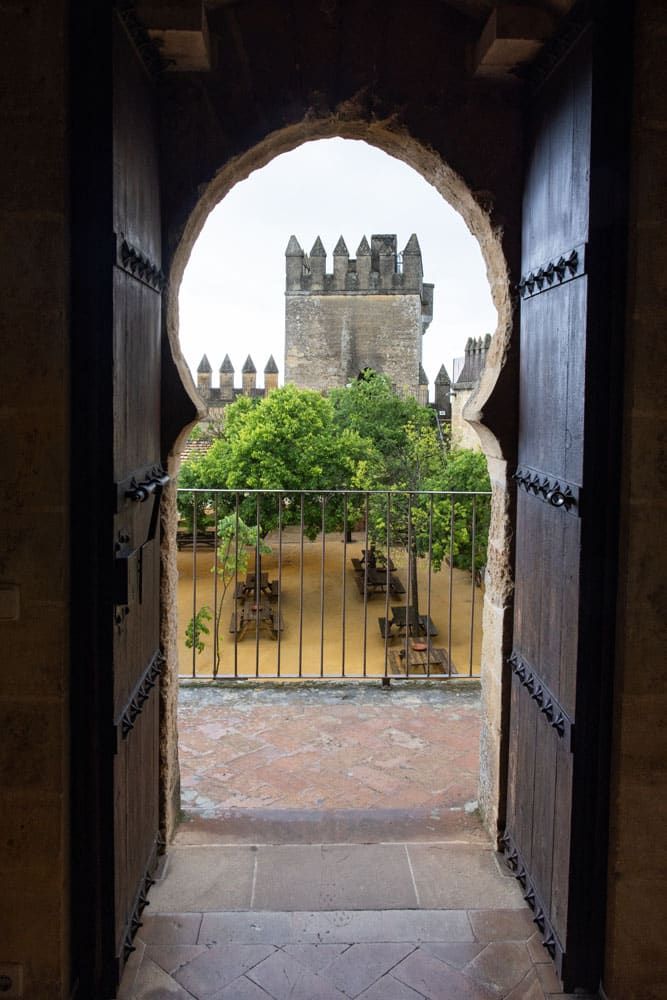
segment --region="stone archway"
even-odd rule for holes
[[[241,155],[230,160],[213,177],[199,197],[182,231],[171,260],[166,309],[167,333],[174,363],[192,400],[198,405],[195,387],[180,349],[178,333],[178,293],[187,261],[209,213],[236,184],[277,157],[310,140],[337,137],[365,141],[414,168],[460,214],[480,245],[498,318],[482,382],[465,412],[479,436],[488,463],[493,489],[489,554],[483,616],[482,736],[481,741],[479,802],[485,825],[494,840],[503,821],[505,737],[504,727],[507,703],[503,665],[508,651],[512,584],[511,510],[507,479],[507,463],[514,450],[512,307],[508,267],[503,244],[503,232],[493,225],[489,207],[438,154],[389,122],[343,121],[336,116],[313,121],[305,121],[273,133]],[[175,534],[176,514],[175,489],[172,485],[163,502],[163,547],[162,638],[169,665],[162,692],[163,705],[161,741],[163,824],[168,836],[172,832],[179,807],[177,744],[175,736],[178,662],[175,609],[177,576]],[[169,459],[172,479],[176,478],[181,447],[189,428],[184,429],[173,444]]]

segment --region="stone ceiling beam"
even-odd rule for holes
[[[551,13],[538,7],[513,5],[503,5],[493,10],[487,20],[476,47],[475,54],[475,75],[503,75],[533,61],[546,41],[556,30],[557,20]]]
[[[151,38],[157,45],[169,71],[180,72],[190,72],[207,71],[211,69],[210,44],[206,14],[202,0],[140,0],[137,6],[137,14],[147,29]]]

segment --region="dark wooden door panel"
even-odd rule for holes
[[[588,367],[589,284],[586,270],[589,227],[591,132],[591,40],[584,35],[537,95],[534,104],[534,133],[524,197],[519,430],[515,616],[512,664],[511,731],[506,850],[536,914],[535,919],[567,985],[586,985],[576,977],[584,974],[573,960],[573,914],[577,907],[572,834],[575,787],[575,730],[580,683],[579,670],[582,548],[586,406]]]
[[[522,273],[526,274],[569,249],[587,241],[589,232],[590,149],[591,135],[591,52],[590,39],[584,39],[583,44],[578,43],[564,59],[559,67],[542,86],[532,103],[533,137],[529,168],[524,185],[524,212],[522,250]]]
[[[121,482],[134,473],[159,463],[160,393],[160,329],[161,307],[160,296],[154,289],[116,267],[114,278],[114,452],[116,481]]]
[[[113,541],[116,573],[115,588],[113,707],[116,742],[114,766],[114,805],[115,941],[118,975],[131,948],[156,856],[159,824],[158,802],[159,776],[159,679],[162,660],[159,647],[159,501],[163,476],[160,466],[161,297],[159,190],[156,118],[152,83],[124,26],[117,19],[114,36],[114,93],[113,134],[114,170],[113,241],[116,251],[113,280],[113,353],[114,471],[116,502]]]
[[[585,352],[587,284],[584,274],[556,288],[551,288],[528,298],[522,304],[522,325],[523,329],[520,380],[521,405],[519,435],[519,464],[524,463],[573,483],[581,484],[583,454]]]

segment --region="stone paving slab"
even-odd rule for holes
[[[178,718],[182,805],[185,817],[178,834],[177,843],[202,843],[211,829],[219,841],[257,843],[270,841],[286,843],[378,839],[379,817],[387,832],[382,839],[442,839],[448,834],[476,833],[479,826],[475,813],[479,764],[480,696],[478,688],[431,683],[386,689],[374,684],[248,684],[181,687]]]
[[[409,844],[408,851],[420,904],[427,908],[473,909],[482,901],[486,907],[513,908],[524,908],[525,904],[519,886],[515,879],[501,872],[494,851],[467,844]]]
[[[444,844],[335,844],[179,847],[171,849],[163,876],[155,885],[150,896],[154,909],[169,912],[240,910],[383,910],[416,908],[457,910],[475,908],[479,902],[508,910],[525,907],[516,880],[502,874],[491,848],[452,841]]]
[[[121,1000],[342,1000],[566,1000],[545,951],[535,947],[537,936],[528,911],[478,909],[474,910],[444,910],[281,912],[162,913],[145,919],[118,995]],[[181,933],[184,943],[175,941]]]

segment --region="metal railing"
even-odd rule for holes
[[[490,511],[490,493],[430,491],[326,491],[178,489],[179,640],[180,676],[200,678],[310,680],[351,679],[412,680],[480,677],[481,648],[481,594]]]

